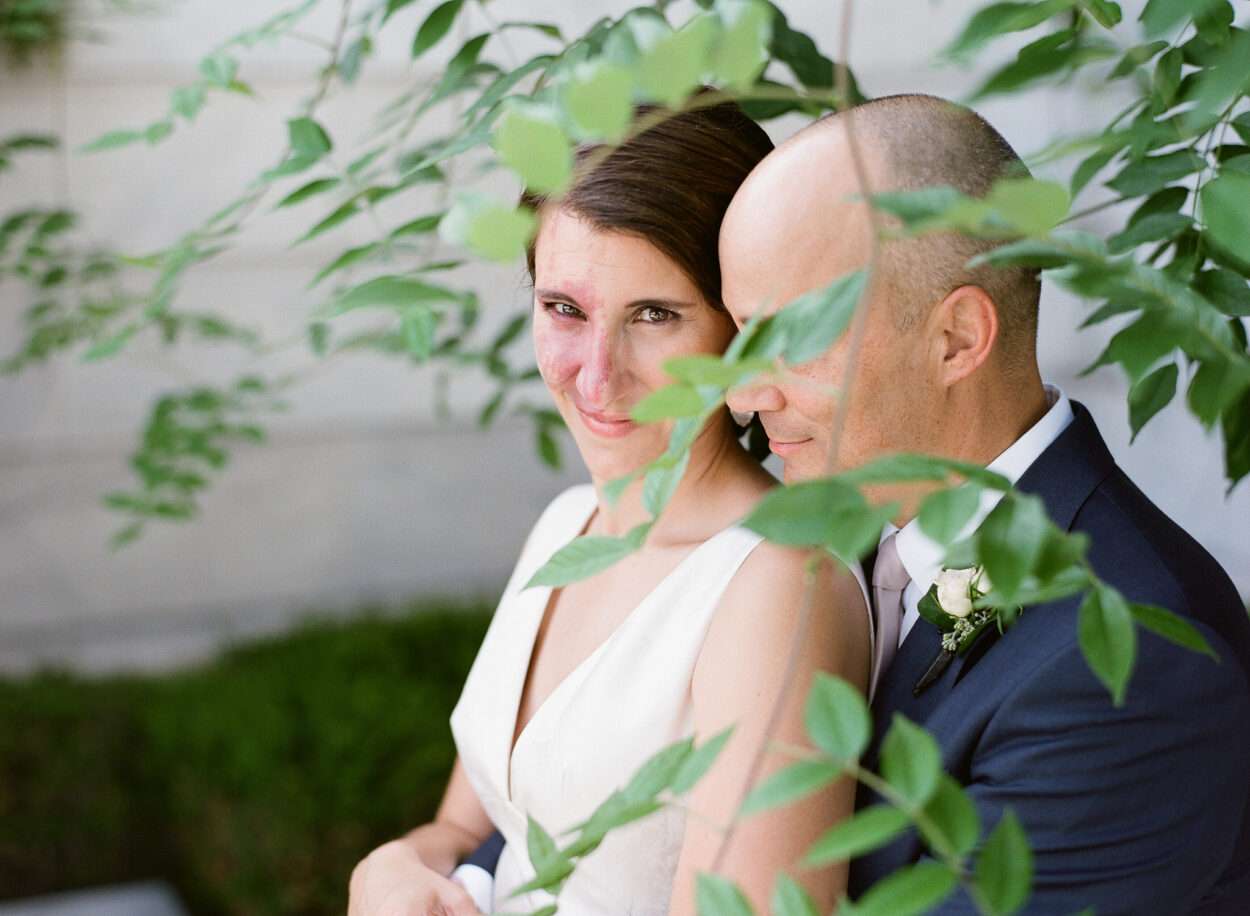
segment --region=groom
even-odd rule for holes
[[[942,551],[918,530],[915,492],[878,490],[869,496],[904,504],[896,526],[886,526],[871,569],[879,676],[873,704],[877,742],[898,712],[928,729],[940,743],[945,768],[966,787],[987,830],[1010,808],[1019,816],[1034,852],[1035,877],[1028,913],[1169,914],[1245,914],[1250,910],[1250,623],[1233,585],[1212,558],[1146,498],[1115,464],[1086,409],[1040,379],[1035,349],[1040,284],[1037,272],[1019,268],[970,273],[963,265],[991,243],[947,234],[888,242],[875,260],[863,348],[855,360],[846,337],[818,359],[730,393],[729,404],[736,412],[757,412],[790,482],[825,475],[894,451],[924,452],[986,465],[1040,498],[1057,526],[1090,535],[1089,561],[1097,574],[1132,600],[1167,607],[1195,626],[1220,656],[1219,663],[1140,630],[1137,660],[1125,702],[1118,709],[1082,657],[1077,641],[1079,596],[1028,608],[1002,638],[992,631],[923,691],[915,686],[940,650],[938,629],[918,617],[917,604],[941,570]],[[845,114],[819,121],[779,147],[757,167],[735,198],[720,233],[724,301],[739,324],[869,263],[873,230],[860,190]],[[1000,177],[1024,173],[1018,157],[992,128],[969,110],[927,96],[899,96],[856,107],[849,122],[873,191],[949,185],[978,198]],[[914,832],[852,863],[851,896],[926,853]],[[936,910],[944,914],[976,912],[961,890]],[[835,402],[830,388],[848,402],[834,455]],[[875,742],[864,763],[877,766]]]

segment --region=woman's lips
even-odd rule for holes
[[[783,441],[769,438],[769,447],[772,452],[778,456],[784,458],[791,455],[807,443],[812,441],[810,437],[801,440]]]
[[[638,424],[627,417],[618,417],[592,412],[578,407],[576,408],[584,426],[593,433],[599,436],[607,438],[617,438],[627,435],[636,429]]]

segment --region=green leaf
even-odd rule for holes
[[[275,209],[288,207],[306,200],[316,195],[336,187],[340,184],[340,179],[334,177],[316,179],[305,184],[285,197],[276,205]]]
[[[566,186],[572,174],[573,156],[569,141],[560,127],[554,112],[544,106],[520,103],[509,105],[495,127],[493,144],[502,161],[519,175],[528,189],[541,193],[556,193]]]
[[[717,31],[715,19],[708,15],[698,15],[679,30],[661,36],[645,49],[636,71],[640,88],[645,96],[671,108],[676,108],[699,83],[708,63],[710,47]]]
[[[1158,60],[1154,73],[1152,83],[1152,110],[1157,114],[1161,114],[1173,106],[1177,99],[1177,93],[1181,83],[1183,56],[1183,52],[1178,48],[1172,48]]]
[[[1144,158],[1131,162],[1114,178],[1107,182],[1107,186],[1129,197],[1149,195],[1202,169],[1206,161],[1201,156],[1191,150],[1186,149],[1171,153]]]
[[[1236,362],[1220,357],[1203,360],[1191,380],[1187,394],[1187,402],[1192,412],[1206,428],[1210,428],[1219,420],[1224,412],[1250,384],[1250,365],[1243,359]]]
[[[1139,17],[1149,37],[1157,37],[1168,32],[1192,17],[1198,17],[1208,13],[1225,0],[1148,0]]]
[[[229,88],[234,81],[238,66],[237,60],[227,55],[221,54],[215,54],[201,60],[199,69],[201,73],[209,83],[221,88]]]
[[[546,424],[539,424],[535,431],[537,446],[540,458],[549,467],[556,470],[560,469],[562,462],[560,448],[551,431],[550,427]]]
[[[574,540],[557,551],[549,561],[533,575],[525,588],[543,586],[558,588],[589,577],[613,565],[636,550],[636,546],[625,537],[583,536]]]
[[[867,745],[871,734],[871,717],[861,691],[843,679],[819,671],[815,676],[806,701],[804,717],[805,726],[812,743],[837,760],[850,762],[856,760]]]
[[[807,893],[793,878],[783,872],[778,874],[770,904],[771,916],[819,916],[815,903]]]
[[[854,484],[931,481],[948,482],[952,475],[963,478],[990,489],[1005,491],[1012,489],[1011,481],[999,474],[977,464],[929,455],[905,452],[888,454],[841,474],[841,479]]]
[[[993,95],[1016,91],[1065,69],[1075,69],[1085,63],[1115,55],[1118,51],[1114,45],[1078,41],[1075,29],[1066,29],[1033,42],[1021,49],[1016,60],[994,73],[974,94],[973,101]]]
[[[1184,328],[1178,325],[1178,316],[1174,313],[1162,310],[1151,310],[1142,313],[1139,318],[1116,333],[1100,356],[1083,374],[1087,374],[1104,365],[1119,363],[1134,383],[1142,378],[1145,374],[1160,358],[1170,355],[1184,339]]]
[[[1115,705],[1122,705],[1136,652],[1136,635],[1130,608],[1121,595],[1109,587],[1099,584],[1089,591],[1079,609],[1078,626],[1078,638],[1084,656],[1090,668],[1111,693]]]
[[[120,351],[130,340],[138,330],[137,326],[129,325],[116,334],[95,343],[85,351],[82,357],[82,361],[93,361],[105,358],[113,355]]]
[[[649,423],[666,419],[699,416],[705,408],[703,397],[694,387],[680,383],[675,383],[653,391],[634,406],[631,411],[631,417],[638,422]]]
[[[699,873],[696,878],[696,896],[697,910],[700,916],[754,916],[754,910],[739,888],[727,879],[718,875]]]
[[[332,150],[331,140],[323,128],[313,118],[301,117],[287,121],[290,148],[297,157],[317,159]]]
[[[888,843],[910,826],[911,821],[907,814],[896,808],[886,805],[876,805],[862,809],[824,833],[808,850],[803,860],[805,865],[817,867],[847,860],[878,848]]]
[[[1218,268],[1201,272],[1194,280],[1194,288],[1205,298],[1227,315],[1239,317],[1250,316],[1250,285],[1244,277],[1230,270]]]
[[[145,139],[145,132],[136,130],[114,130],[106,133],[81,147],[78,151],[86,153],[102,151],[132,144]]]
[[[976,534],[978,552],[996,591],[1009,601],[1033,568],[1042,550],[1050,522],[1038,497],[1014,494],[1004,498],[987,517]]]
[[[206,95],[205,85],[201,83],[195,83],[185,86],[181,86],[174,89],[171,95],[171,109],[189,121],[195,117],[203,106]]]
[[[321,269],[310,284],[310,288],[318,284],[329,275],[353,265],[369,260],[384,249],[384,243],[375,242],[349,249],[340,254],[336,259]]]
[[[856,488],[841,480],[827,479],[801,483],[772,490],[754,509],[743,525],[775,543],[791,546],[823,546],[833,551],[846,563],[853,563],[875,543],[882,526],[894,511],[894,507],[870,507]]]
[[[807,362],[821,355],[839,339],[852,319],[865,287],[867,277],[865,271],[857,271],[837,279],[826,288],[806,293],[788,304],[773,317],[785,329],[786,343],[781,355],[791,366]]]
[[[475,69],[482,51],[493,34],[488,32],[469,39],[456,53],[449,62],[439,82],[435,87],[423,107],[433,105],[454,93],[463,87]]]
[[[713,386],[724,389],[738,384],[748,375],[771,368],[769,362],[745,360],[738,362],[727,362],[721,357],[705,354],[696,354],[668,359],[663,365],[665,372],[678,381],[694,386]]]
[[[981,490],[975,487],[961,486],[939,491],[928,496],[922,504],[918,516],[918,521],[922,531],[939,544],[947,545],[958,537],[977,511],[981,498]]]
[[[1229,405],[1221,415],[1221,431],[1225,447],[1225,472],[1230,483],[1229,492],[1235,487],[1240,480],[1250,474],[1250,389],[1247,389],[1236,402]]]
[[[342,54],[338,64],[338,74],[344,82],[349,84],[354,82],[359,74],[361,65],[365,58],[373,51],[373,41],[368,35],[361,35],[349,44]]]
[[[763,71],[769,59],[768,49],[772,33],[772,14],[768,6],[757,0],[719,0],[716,6],[722,25],[721,33],[712,55],[711,68],[719,82],[732,88],[745,89],[752,85]]]
[[[415,35],[410,56],[415,60],[441,40],[450,30],[465,0],[447,0],[438,6],[427,16]]]
[[[877,883],[852,905],[847,900],[840,904],[837,911],[840,916],[917,916],[926,912],[946,898],[956,886],[957,878],[945,865],[934,861],[922,861],[912,865],[903,867]]]
[[[434,346],[434,336],[439,317],[427,306],[412,306],[403,311],[401,319],[401,332],[408,351],[417,361],[422,362],[429,358]]]
[[[1013,811],[1007,809],[988,839],[977,860],[975,871],[975,885],[978,895],[990,907],[990,912],[999,916],[1009,916],[1022,908],[1029,897],[1033,873],[1032,853],[1026,836]]]
[[[481,256],[490,260],[503,261],[513,260],[523,254],[536,226],[536,219],[532,211],[500,202],[485,195],[469,192],[462,192],[439,224],[439,232],[443,240],[453,244],[466,246]]]
[[[733,733],[733,725],[715,735],[694,749],[683,761],[672,778],[669,787],[673,795],[682,795],[694,787],[716,760]]]
[[[1169,363],[1152,372],[1133,385],[1129,393],[1129,412],[1132,441],[1149,420],[1170,403],[1176,392],[1178,377],[1178,366],[1174,363]]]
[[[1174,613],[1158,606],[1132,603],[1130,609],[1134,619],[1138,625],[1175,644],[1184,648],[1207,655],[1218,662],[1220,658],[1199,630],[1185,619]]]
[[[780,808],[826,787],[842,776],[842,768],[825,760],[800,760],[773,774],[753,789],[743,803],[740,814],[747,816],[766,810]]]
[[[1122,22],[1123,12],[1119,3],[1111,0],[1083,0],[1080,5],[1084,8],[1089,15],[1105,28],[1110,29]]]
[[[629,802],[652,799],[671,785],[693,752],[693,738],[686,738],[670,744],[654,754],[639,768],[622,791],[624,798]]]
[[[1170,42],[1160,40],[1132,46],[1124,55],[1108,76],[1109,81],[1130,75],[1145,63],[1149,61],[1162,51],[1170,47]]]
[[[975,807],[965,790],[950,776],[942,773],[938,788],[924,809],[926,824],[921,828],[929,847],[941,853],[961,857],[969,853],[975,846],[980,834],[980,821]],[[936,833],[930,832],[928,825],[936,829]]]
[[[627,68],[602,60],[578,65],[562,88],[562,104],[576,135],[583,140],[616,142],[627,134],[633,115],[633,75]]]
[[[1145,244],[1172,240],[1193,226],[1190,216],[1180,213],[1157,213],[1145,217],[1107,240],[1109,251],[1114,254],[1124,253]]]
[[[941,773],[941,757],[936,741],[925,731],[897,712],[881,746],[880,755],[881,774],[908,803],[917,807],[923,807],[937,790]]]
[[[565,858],[561,854],[555,842],[543,827],[531,816],[527,815],[528,824],[527,835],[527,849],[530,861],[536,872],[541,872],[547,869],[553,864]]]
[[[445,215],[444,211],[423,216],[402,225],[391,231],[390,238],[398,238],[403,236],[425,234],[436,230],[441,220]]]
[[[1208,237],[1222,249],[1242,263],[1250,265],[1250,182],[1250,175],[1226,171],[1204,185],[1201,192],[1203,218],[1207,228]]]
[[[396,12],[412,4],[416,0],[387,0],[386,9],[382,20],[383,24]]]
[[[1076,0],[1047,0],[1047,2],[1003,2],[991,4],[977,11],[970,19],[958,37],[942,52],[943,56],[954,59],[963,58],[998,36],[1029,29],[1072,7]]]
[[[337,315],[360,308],[371,307],[382,307],[404,309],[421,303],[442,302],[459,302],[463,294],[444,287],[407,277],[388,275],[375,278],[348,289],[334,300],[332,312]]]
[[[644,479],[643,496],[643,506],[652,517],[658,517],[667,505],[685,473],[691,453],[687,450],[682,453],[682,457],[674,465],[655,467],[647,472]]]

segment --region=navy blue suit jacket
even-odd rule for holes
[[[1039,495],[1057,526],[1090,535],[1089,561],[1098,575],[1133,601],[1167,607],[1197,627],[1220,656],[1220,662],[1176,646],[1139,628],[1137,659],[1124,704],[1117,709],[1082,657],[1077,636],[1079,596],[1028,608],[1003,636],[993,630],[917,697],[912,688],[940,649],[937,629],[920,620],[908,635],[879,686],[873,709],[875,736],[863,763],[876,769],[878,744],[897,711],[926,728],[938,740],[946,769],[967,788],[985,827],[992,827],[1009,805],[1019,816],[1033,849],[1036,878],[1026,913],[1071,914],[1093,905],[1099,916],[1118,914],[1250,914],[1250,621],[1235,588],[1211,556],[1149,501],[1115,464],[1087,410],[1074,403],[1075,420],[1018,481],[1018,489]],[[900,866],[926,855],[914,831],[851,864],[852,897]],[[961,889],[934,912],[971,915],[975,909]],[[860,805],[873,799],[861,786]]]

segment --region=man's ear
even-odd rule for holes
[[[979,286],[966,285],[953,290],[940,304],[935,312],[940,319],[940,330],[943,345],[941,369],[941,383],[948,387],[968,377],[989,359],[999,334],[999,323],[996,305],[987,292]]]

